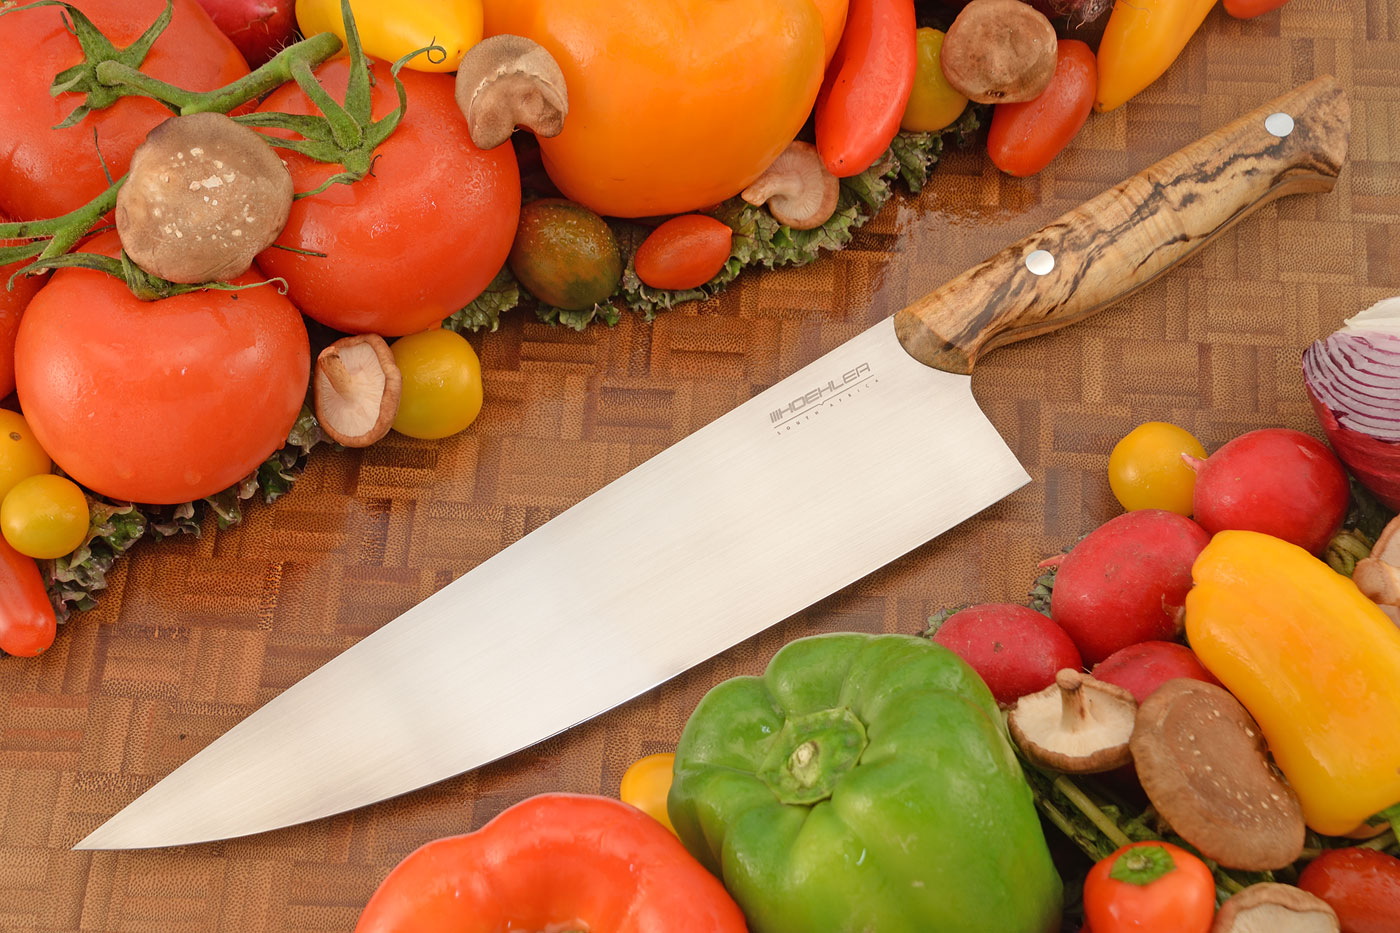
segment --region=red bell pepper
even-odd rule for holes
[[[362,913],[355,933],[496,933],[503,930],[589,930],[616,933],[746,933],[745,918],[718,880],[697,862],[661,824],[638,809],[611,798],[544,793],[507,808],[477,832],[433,841],[414,851],[387,876]]]

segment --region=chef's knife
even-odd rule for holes
[[[483,563],[288,689],[199,753],[84,839],[78,849],[169,846],[246,835],[331,815],[416,789],[505,756],[620,704],[840,589],[1006,496],[1030,479],[974,402],[967,373],[986,350],[1078,321],[1144,285],[1258,207],[1283,194],[1331,189],[1345,159],[1349,105],[1334,79],[1321,78],[1291,92],[1136,175],[864,332],[631,471]]]

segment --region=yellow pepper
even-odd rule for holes
[[[421,71],[442,73],[456,71],[463,54],[483,38],[483,0],[436,0],[432,2],[401,2],[397,0],[351,0],[351,10],[366,55],[391,63],[416,50],[434,44],[444,48],[447,55],[440,61],[434,61],[426,54],[416,56],[405,67]],[[298,0],[294,9],[301,33],[307,36],[330,31],[345,40],[340,0]]]
[[[1116,0],[1098,50],[1098,85],[1095,110],[1105,112],[1117,108],[1155,81],[1172,65],[1215,4],[1215,0]]]
[[[1294,544],[1255,532],[1227,531],[1218,533],[1193,564],[1195,586],[1186,599],[1186,631],[1192,647],[1205,666],[1244,704],[1260,725],[1275,760],[1298,795],[1307,824],[1319,833],[1338,835],[1354,830],[1370,817],[1400,802],[1400,631],[1350,580]]]

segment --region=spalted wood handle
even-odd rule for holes
[[[1350,106],[1335,78],[1325,76],[1303,85],[1153,165],[966,272],[895,314],[896,334],[907,351],[919,361],[948,372],[969,373],[979,357],[995,347],[1052,331],[1087,317],[1137,290],[1257,209],[1282,195],[1331,189],[1346,157]],[[1032,272],[1026,259],[1041,249],[1053,257],[1053,268],[1045,272],[1045,255],[1030,263],[1045,274]],[[1289,123],[1273,114],[1288,114],[1293,123],[1290,133],[1276,136]]]

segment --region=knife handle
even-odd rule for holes
[[[1286,194],[1332,190],[1346,156],[1350,108],[1344,92],[1330,75],[1297,88],[1151,166],[921,298],[895,315],[896,336],[915,359],[941,370],[967,374],[982,355],[993,348],[1058,329],[1089,316],[1136,291],[1263,205]]]

